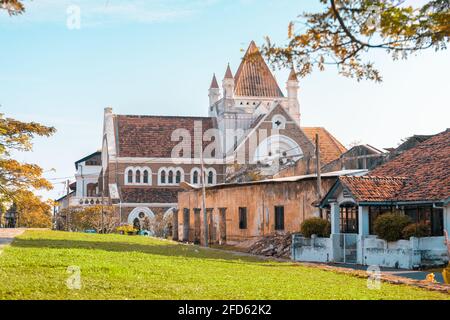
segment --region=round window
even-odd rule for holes
[[[145,213],[144,212],[140,212],[139,214],[139,218],[142,219],[145,217]]]

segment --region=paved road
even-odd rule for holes
[[[3,247],[10,244],[16,236],[21,235],[25,230],[26,229],[20,228],[15,229],[11,229],[5,228],[7,229],[0,228],[0,254],[3,248]]]
[[[435,280],[440,283],[444,283],[442,274],[442,270],[430,270],[426,271],[414,270],[398,269],[381,267],[381,272],[386,274],[418,280],[425,280],[427,275],[430,273],[435,273]],[[347,268],[358,270],[367,270],[367,266],[356,265],[350,264],[329,264],[329,265]]]

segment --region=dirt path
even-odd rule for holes
[[[1,255],[2,250],[5,246],[10,244],[16,236],[21,235],[27,229],[21,228],[11,229],[5,228],[7,229],[0,228],[0,253]]]

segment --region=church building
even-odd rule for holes
[[[276,175],[282,168],[294,164],[301,159],[313,159],[315,154],[315,136],[320,135],[321,165],[333,161],[346,151],[345,147],[325,129],[320,127],[301,128],[301,105],[298,98],[299,82],[293,69],[286,81],[286,95],[281,88],[252,40],[235,74],[228,64],[220,87],[214,74],[209,90],[209,104],[206,117],[131,115],[116,115],[111,108],[105,108],[102,153],[102,170],[99,180],[99,189],[119,211],[122,222],[133,224],[136,218],[141,219],[168,214],[177,208],[178,192],[182,190],[180,184],[184,182],[194,186],[202,183],[202,166],[206,185],[214,185],[244,179],[238,175],[248,168],[258,168],[258,178]]]

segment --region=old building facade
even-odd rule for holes
[[[206,187],[205,209],[207,214],[208,238],[209,244],[220,243],[226,243],[231,244],[257,238],[277,232],[298,232],[302,222],[306,219],[320,215],[317,208],[314,204],[318,201],[317,178],[315,174],[265,180],[243,183],[231,183]],[[186,186],[186,191],[180,193],[178,199],[178,216],[175,220],[175,238],[184,241],[204,244],[204,217],[202,207],[203,196],[201,188],[192,186]],[[367,170],[349,170],[324,174],[321,180],[321,188],[328,191],[340,176],[347,175],[365,174]]]
[[[228,64],[220,89],[216,76],[214,75],[208,92],[209,98],[208,117],[186,117],[121,115],[113,113],[112,108],[105,108],[104,119],[102,158],[102,173],[99,180],[99,189],[118,210],[122,222],[130,223],[137,218],[152,217],[156,215],[168,215],[178,208],[178,193],[183,182],[193,185],[200,185],[203,171],[206,186],[227,182],[236,171],[251,165],[267,169],[261,170],[258,174],[271,176],[280,170],[280,165],[285,165],[303,158],[313,159],[315,152],[314,135],[323,132],[324,128],[302,128],[298,95],[299,83],[294,70],[289,76],[286,83],[287,96],[285,96],[257,48],[252,41],[235,75]],[[319,150],[332,160],[337,159],[346,149],[331,134],[327,134]]]

